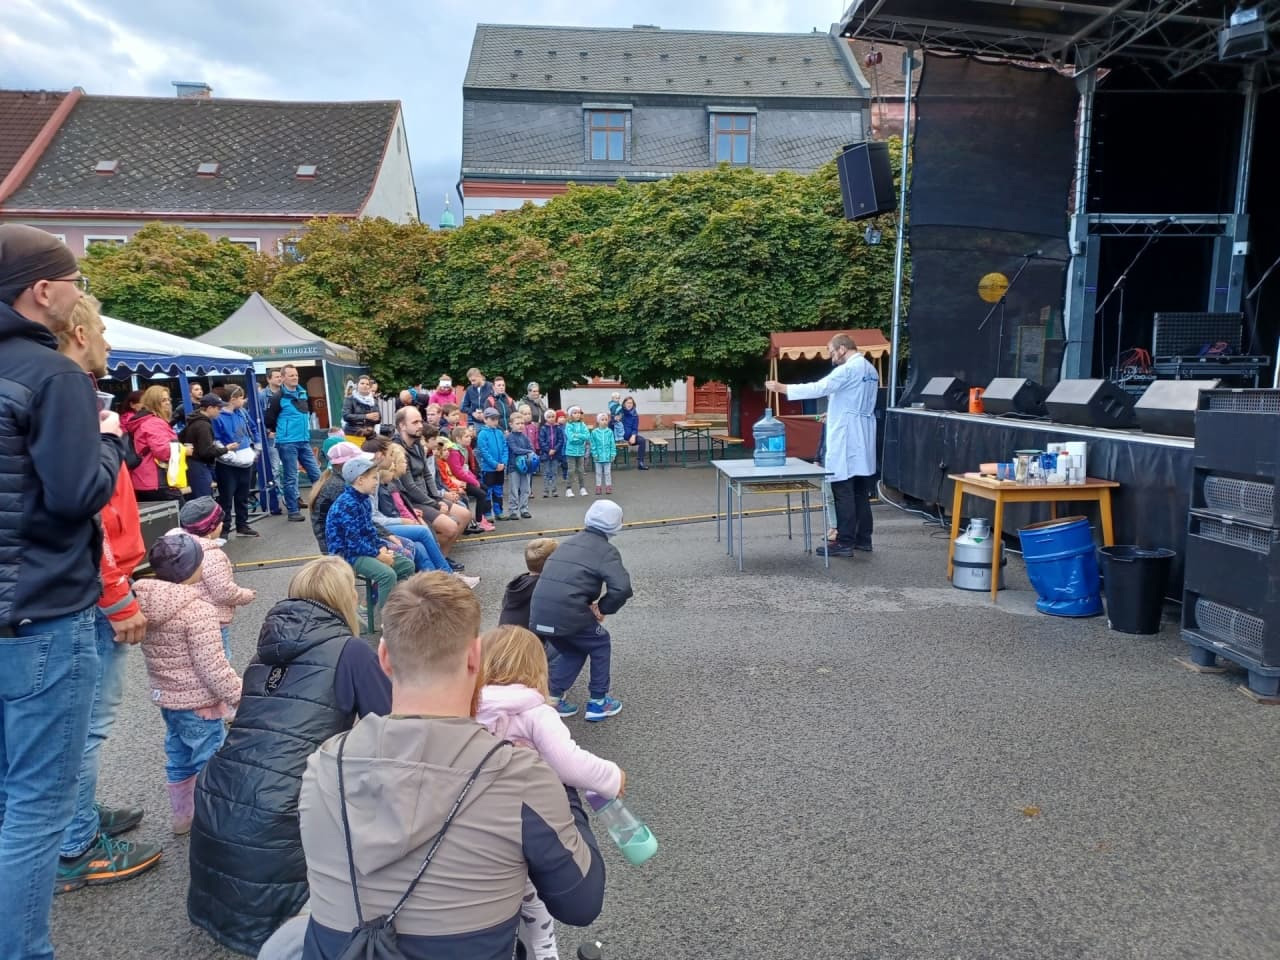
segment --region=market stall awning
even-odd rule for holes
[[[839,331],[826,330],[771,333],[768,358],[794,360],[807,359],[827,359],[829,355],[827,347],[830,339],[839,334],[845,334],[853,339],[859,351],[871,359],[875,360],[890,353],[891,345],[879,329],[855,329]]]
[[[275,307],[258,292],[253,292],[243,305],[221,324],[199,338],[203,342],[242,351],[257,360],[326,360],[350,365],[359,363],[357,353],[349,347],[331,342],[299,325]]]
[[[224,374],[252,370],[252,358],[245,354],[133,324],[103,315],[106,340],[111,346],[108,367],[113,374],[167,375],[177,377],[180,371],[189,371],[198,377],[218,373]]]

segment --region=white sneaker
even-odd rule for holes
[[[589,495],[586,487],[582,487],[579,492],[579,496],[585,497]]]
[[[575,495],[572,488],[567,489],[565,494],[567,498],[573,498]]]
[[[463,583],[469,588],[474,590],[480,584],[480,578],[476,576],[468,576],[461,573],[454,573],[455,577]]]

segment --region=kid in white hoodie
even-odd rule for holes
[[[609,799],[623,795],[626,775],[617,764],[597,756],[578,746],[555,708],[549,704],[547,660],[540,639],[524,627],[509,625],[488,630],[483,636],[485,686],[481,689],[476,719],[495,736],[534,749],[567,786],[590,790]],[[519,935],[531,960],[557,960],[558,954],[552,917],[529,882],[523,900]]]

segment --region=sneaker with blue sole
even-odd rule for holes
[[[614,698],[607,696],[602,699],[590,699],[587,704],[584,719],[588,721],[599,721],[618,714],[622,708],[621,702]]]
[[[575,716],[578,712],[579,706],[568,702],[562,697],[560,698],[555,698],[555,708],[560,717],[567,718]]]

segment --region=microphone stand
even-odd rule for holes
[[[1122,272],[1095,311],[1095,319],[1101,316],[1106,305],[1115,293],[1120,291],[1117,339],[1113,376],[1119,376],[1119,370],[1123,336],[1124,322],[1124,309],[1125,291],[1128,275],[1150,246],[1162,236],[1169,223],[1164,223],[1159,226],[1156,232],[1150,235],[1144,244]]]
[[[1000,378],[1003,353],[1003,339],[1006,315],[1005,309],[1008,291],[1012,290],[1031,261],[1039,256],[1039,252],[1034,252],[1023,255],[1022,262],[998,302],[992,306],[988,313],[980,323],[977,329],[981,332],[998,308],[1000,315],[995,376]]]

